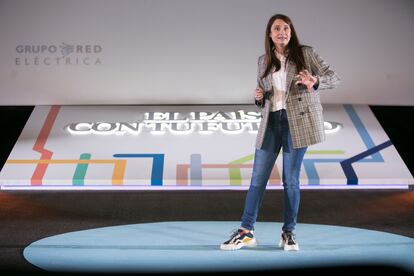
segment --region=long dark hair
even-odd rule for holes
[[[274,14],[269,20],[266,28],[265,43],[266,69],[261,77],[262,79],[269,74],[272,66],[276,66],[276,71],[280,70],[281,64],[280,60],[276,56],[274,51],[275,45],[270,36],[272,26],[275,20],[280,19],[287,23],[290,27],[291,31],[291,37],[289,42],[287,45],[287,52],[286,65],[290,59],[295,65],[298,71],[304,70],[305,66],[304,56],[302,50],[303,45],[301,45],[297,36],[295,29],[291,20],[288,16],[281,14]]]

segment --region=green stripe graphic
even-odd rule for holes
[[[76,186],[83,186],[84,184],[84,180],[88,166],[90,164],[84,163],[79,163],[76,167],[76,169],[73,178],[73,185]],[[87,153],[84,153],[80,155],[80,160],[90,160],[91,158],[91,154]]]

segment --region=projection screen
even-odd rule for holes
[[[251,104],[256,83],[257,58],[264,52],[265,27],[269,17],[276,13],[284,13],[292,18],[302,44],[311,45],[338,73],[342,81],[340,86],[334,90],[321,92],[323,103],[387,105],[414,105],[412,90],[414,86],[413,70],[414,56],[411,52],[413,47],[414,1],[408,0],[387,1],[380,0],[155,0],[0,0],[0,105],[34,105],[155,104]]]

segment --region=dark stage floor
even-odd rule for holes
[[[42,238],[67,232],[109,226],[150,222],[177,221],[239,221],[246,193],[242,191],[81,191],[2,191],[0,195],[0,217],[2,224],[0,231],[0,268],[11,270],[15,269],[31,272],[39,271],[22,257],[23,249],[31,243]],[[389,232],[414,238],[414,195],[413,191],[389,190],[302,190],[301,205],[298,223],[308,223],[354,227]],[[265,196],[258,221],[282,222],[282,190],[268,190]]]

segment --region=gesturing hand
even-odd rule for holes
[[[263,90],[260,88],[256,88],[255,91],[255,100],[260,101],[263,99],[264,93],[263,95]]]
[[[298,79],[295,84],[302,84],[306,86],[308,91],[310,92],[312,88],[316,83],[317,82],[317,78],[313,76],[305,69],[305,70],[299,72],[299,74],[295,76]]]

